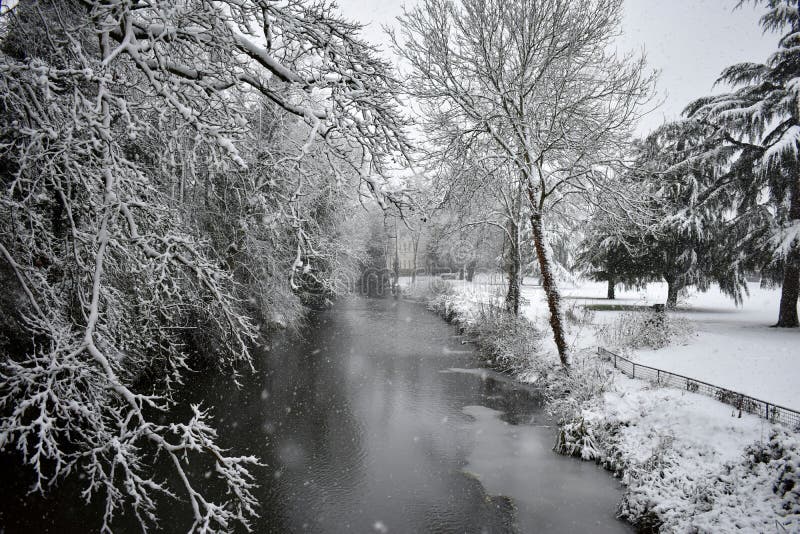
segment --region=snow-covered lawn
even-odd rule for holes
[[[635,360],[647,365],[684,375],[800,411],[800,329],[779,329],[769,327],[776,322],[780,293],[779,289],[763,289],[756,283],[749,283],[749,295],[739,307],[714,286],[706,293],[692,292],[676,313],[687,318],[694,327],[694,332],[683,344],[670,346],[657,350],[636,350],[633,354]],[[618,288],[616,301],[605,300],[606,284],[587,282],[579,286],[563,288],[565,308],[590,304],[649,305],[666,302],[666,285],[660,283],[650,284],[644,291],[625,291]],[[524,313],[538,324],[545,324],[547,311],[542,288],[526,284],[522,293],[530,302],[524,307]],[[573,332],[571,340],[578,347],[589,347],[597,345],[593,329],[584,328],[579,332]],[[622,312],[615,311],[595,311],[592,319],[595,324],[610,322]]]

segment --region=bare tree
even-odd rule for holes
[[[145,527],[155,522],[157,496],[183,496],[194,516],[193,531],[231,530],[257,513],[250,469],[258,459],[233,455],[219,446],[206,410],[194,405],[189,422],[162,422],[161,416],[174,405],[173,387],[181,381],[194,348],[233,375],[250,365],[250,348],[260,333],[242,301],[240,255],[280,254],[281,278],[295,294],[334,253],[324,251],[331,231],[315,223],[353,176],[384,205],[396,200],[384,187],[379,172],[388,158],[404,149],[403,121],[396,109],[396,84],[385,65],[357,35],[359,27],[336,18],[329,3],[278,2],[257,0],[113,2],[94,0],[42,0],[22,3],[4,15],[0,54],[0,247],[3,280],[19,295],[13,311],[20,342],[0,356],[0,450],[15,449],[36,474],[35,491],[44,491],[79,470],[86,474],[84,498],[105,498],[104,530],[108,531],[122,508],[135,515]],[[285,119],[273,122],[281,131],[271,153],[261,155],[254,113],[266,98]],[[201,456],[213,461],[221,499],[211,498],[193,478],[189,463]],[[160,457],[175,469],[169,480],[156,478],[151,465]],[[141,376],[155,374],[155,387],[141,387]]]
[[[568,0],[461,0],[426,0],[418,7],[407,11],[401,18],[401,37],[394,36],[395,49],[410,65],[409,81],[412,95],[421,102],[426,131],[444,156],[456,138],[459,145],[490,143],[515,169],[524,184],[535,249],[550,310],[550,322],[561,361],[566,367],[570,361],[564,331],[560,301],[547,236],[548,221],[563,211],[561,206],[589,201],[604,193],[604,201],[621,205],[623,213],[630,211],[630,200],[614,191],[614,173],[610,170],[622,157],[632,123],[637,117],[637,109],[650,98],[652,78],[644,74],[644,60],[610,52],[621,19],[621,0],[589,0],[581,3]]]
[[[484,147],[483,158],[476,158],[476,146],[463,147],[460,157],[451,149],[447,158],[435,157],[436,162],[445,159],[432,174],[436,185],[436,195],[439,199],[439,208],[450,214],[450,233],[486,228],[496,229],[503,237],[503,250],[501,264],[508,280],[505,302],[505,309],[515,315],[519,312],[521,294],[520,289],[523,273],[523,258],[524,238],[530,237],[529,226],[526,221],[528,214],[525,197],[525,184],[504,157],[490,157],[490,147]]]

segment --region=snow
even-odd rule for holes
[[[704,381],[791,409],[800,410],[800,336],[797,331],[770,331],[769,327],[749,325],[720,325],[712,331],[700,330],[692,342],[686,345],[654,351],[637,351],[635,359],[647,365],[664,369]]]
[[[777,321],[780,288],[765,289],[752,282],[748,284],[749,294],[738,307],[714,285],[706,294],[693,291],[680,302],[677,314],[687,318],[695,329],[685,343],[656,350],[635,350],[632,355],[634,361],[703,381],[791,409],[800,410],[800,329],[781,329],[769,327]],[[564,312],[583,317],[583,305],[647,306],[665,302],[667,290],[665,283],[651,283],[643,290],[625,290],[618,286],[616,300],[606,300],[606,284],[584,281],[572,286],[560,287]],[[456,280],[450,282],[457,292],[450,299],[455,312],[462,316],[471,317],[479,305],[492,299],[500,303],[505,286],[501,276],[481,274],[474,283]],[[547,323],[549,313],[543,290],[527,278],[521,288],[524,301],[520,312],[548,333],[544,340],[545,348],[552,354],[555,350]],[[588,316],[590,325],[571,325],[567,338],[572,350],[592,349],[599,345],[593,326],[611,323],[621,311],[594,311]],[[417,284],[426,284],[424,279]]]
[[[589,435],[571,442],[585,449],[574,454],[599,461],[620,474],[628,486],[619,513],[646,530],[648,518],[663,532],[800,531],[800,508],[797,490],[799,449],[797,435],[791,430],[739,411],[710,397],[627,378],[618,371],[611,372],[612,381],[604,393],[578,405],[572,414]],[[634,350],[631,356],[641,363],[698,379],[786,407],[800,410],[800,330],[769,328],[777,319],[780,289],[764,289],[751,282],[748,296],[739,308],[716,288],[704,293],[691,292],[673,313],[686,318],[693,329],[685,341],[656,350]],[[598,310],[586,313],[583,305],[648,306],[666,301],[666,284],[651,284],[641,291],[617,290],[617,300],[607,301],[605,283],[581,282],[571,287],[561,287],[571,350],[586,355],[598,345],[597,328],[619,319],[622,310]],[[439,297],[462,322],[473,320],[479,305],[493,299],[500,304],[505,287],[501,277],[482,275],[473,283],[453,281],[454,294]],[[524,301],[521,312],[546,333],[548,312],[543,290],[530,280],[521,287]],[[548,335],[544,347],[552,361],[556,361],[555,346]]]
[[[745,413],[740,419],[736,410],[709,397],[673,388],[651,387],[645,382],[618,375],[614,392],[604,393],[602,412],[584,411],[587,421],[597,418],[628,423],[622,432],[623,449],[631,451],[630,459],[641,464],[654,456],[665,441],[671,442],[671,448],[678,450],[684,461],[713,468],[738,459],[746,446],[757,441],[764,441],[771,426],[767,421]],[[669,410],[659,409],[664,406],[669,406]]]
[[[680,302],[677,314],[686,318],[695,329],[683,344],[670,346],[657,350],[636,350],[631,354],[634,360],[643,364],[687,376],[788,408],[800,411],[800,329],[770,328],[777,320],[780,289],[765,289],[752,282],[748,284],[749,294],[738,307],[714,285],[706,294],[694,291]],[[616,301],[606,300],[606,283],[582,282],[573,286],[561,287],[564,312],[583,317],[585,305],[647,306],[665,302],[667,290],[665,283],[651,283],[643,290],[625,290],[618,287]],[[450,281],[457,293],[449,299],[453,308],[460,316],[472,317],[479,305],[492,299],[502,303],[503,279],[497,275],[479,275],[474,283]],[[528,278],[521,289],[524,302],[520,312],[548,333],[544,340],[546,349],[552,353],[555,349],[547,327],[548,310],[542,288]],[[588,315],[590,325],[571,325],[567,336],[572,350],[591,349],[599,345],[593,326],[611,323],[622,312],[597,310]]]
[[[695,331],[684,344],[670,346],[657,350],[637,350],[633,352],[633,359],[646,365],[684,375],[795,410],[800,409],[800,329],[779,329],[770,327],[777,319],[780,289],[762,289],[758,283],[748,283],[749,295],[739,308],[715,286],[705,293],[694,292],[680,304],[677,314],[686,317],[692,324]],[[643,291],[626,291],[618,288],[616,301],[605,299],[606,283],[585,282],[576,287],[562,288],[564,300],[574,302],[579,306],[586,304],[614,304],[636,306],[645,306],[665,302],[667,289],[664,283],[649,284]],[[525,285],[522,294],[531,302],[522,309],[525,315],[537,323],[544,324],[547,312],[543,294],[538,286]],[[593,329],[585,328],[580,331],[572,331],[571,342],[578,348],[588,348],[598,345]],[[594,311],[594,324],[608,323],[621,313],[617,311]]]
[[[597,429],[607,424],[615,428],[610,439],[612,453],[619,452],[616,461],[626,464],[624,482],[630,486],[620,509],[634,518],[645,509],[655,511],[663,523],[661,530],[667,532],[728,532],[738,530],[754,532],[775,531],[778,521],[788,533],[800,529],[800,515],[781,511],[782,503],[771,490],[779,474],[774,464],[757,464],[745,455],[745,449],[755,443],[765,443],[779,429],[762,419],[746,414],[739,419],[731,408],[704,396],[670,388],[653,388],[647,383],[618,376],[616,391],[608,393],[594,407],[583,410],[583,418]],[[797,444],[789,434],[777,434],[786,448]]]
[[[739,308],[715,286],[705,293],[693,292],[679,304],[678,314],[688,319],[695,329],[685,343],[656,350],[635,350],[632,358],[640,363],[700,380],[788,408],[800,411],[800,330],[769,327],[777,321],[780,289],[763,289],[756,283],[748,283],[749,295]],[[645,290],[624,290],[618,286],[616,300],[606,300],[606,283],[585,282],[560,288],[565,311],[583,317],[583,305],[649,306],[666,301],[667,287],[662,283],[649,284]],[[454,298],[454,306],[459,313],[470,315],[478,304],[495,298],[504,288],[495,277],[485,277],[472,284],[462,281],[451,282],[458,293]],[[522,295],[526,302],[520,312],[547,331],[548,309],[542,289],[529,278],[522,287]],[[598,344],[593,327],[572,325],[568,338],[573,350],[595,348]],[[609,323],[619,316],[620,311],[595,311],[588,317],[595,326]],[[549,335],[544,339],[550,352],[556,350]]]
[[[784,133],[775,144],[771,145],[764,153],[764,158],[768,164],[774,165],[778,164],[778,160],[785,158],[791,158],[796,160],[798,155],[798,146],[800,143],[800,126],[794,124],[784,132]]]
[[[772,239],[778,253],[784,256],[788,255],[792,247],[795,242],[800,242],[800,221],[790,221],[776,232]]]

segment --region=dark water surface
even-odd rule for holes
[[[555,431],[542,416],[538,392],[496,373],[478,370],[470,345],[463,345],[453,329],[418,305],[393,300],[353,299],[317,316],[303,341],[286,341],[257,356],[255,375],[246,375],[238,391],[223,377],[197,376],[191,381],[192,392],[207,405],[213,405],[221,442],[236,454],[255,454],[267,465],[256,469],[261,517],[252,524],[253,532],[630,532],[629,528],[612,515],[621,493],[619,483],[593,464],[560,457],[551,451]],[[92,532],[100,525],[94,510],[71,507],[66,498],[46,506],[19,498],[5,501],[0,519],[5,532]],[[183,503],[172,503],[160,511],[163,532],[184,532],[190,523]],[[119,532],[135,532],[134,524],[120,524]]]

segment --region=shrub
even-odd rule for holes
[[[491,365],[502,371],[508,371],[519,372],[530,368],[533,357],[540,352],[540,342],[542,338],[542,332],[526,318],[510,314],[501,307],[495,304],[480,304],[474,320],[467,328],[467,332],[476,338],[476,342],[481,352]]]
[[[646,311],[629,311],[622,313],[610,323],[602,326],[598,331],[597,336],[599,340],[609,347],[624,349],[631,349],[646,348],[659,349],[675,343],[685,342],[693,331],[692,323],[684,317],[650,309]]]
[[[587,403],[599,398],[610,388],[614,374],[612,369],[601,361],[590,351],[583,351],[574,355],[572,364],[567,372],[559,366],[554,366],[548,374],[545,384],[548,403],[548,411],[553,418],[563,424],[567,424],[580,416],[582,407]]]
[[[771,489],[781,500],[781,516],[794,516],[795,520],[800,516],[800,441],[795,434],[782,430],[773,430],[767,443],[755,443],[746,450],[747,465],[754,471],[758,469],[758,465],[762,464],[768,467],[775,477]]]
[[[557,453],[570,456],[579,457],[584,460],[599,460],[603,456],[592,432],[592,427],[586,424],[581,416],[569,422],[565,422],[561,424],[554,449]]]

